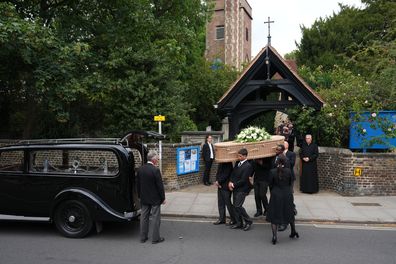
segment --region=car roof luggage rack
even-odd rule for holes
[[[61,138],[59,139],[34,139],[24,140],[18,141],[18,144],[47,144],[66,143],[95,143],[120,144],[121,140],[117,138]]]

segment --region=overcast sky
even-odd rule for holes
[[[269,17],[275,22],[271,24],[271,44],[282,56],[296,49],[295,41],[299,42],[301,38],[301,34],[300,25],[310,27],[316,19],[320,17],[324,18],[332,15],[333,12],[338,13],[339,9],[338,2],[349,6],[362,7],[361,0],[277,0],[273,1],[263,0],[247,0],[253,9],[252,34],[252,57],[256,56],[259,51],[267,44],[268,26],[264,23]]]

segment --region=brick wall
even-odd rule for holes
[[[319,152],[320,154],[318,160],[319,182],[320,189],[332,190],[342,195],[349,196],[356,196],[371,195],[375,196],[392,195],[396,195],[396,153],[354,153],[347,149],[330,148],[320,147]],[[354,170],[361,167],[362,171],[362,176],[354,176]]]
[[[176,168],[176,150],[177,148],[193,146],[200,146],[196,144],[180,143],[178,144],[163,144],[162,149],[162,174],[165,187],[168,190],[177,190],[181,188],[193,185],[202,184],[203,172],[205,167],[201,154],[200,157],[200,168],[199,172],[192,173],[180,175],[177,175]],[[217,164],[213,163],[210,176],[210,181],[215,182],[215,175],[217,171]],[[151,149],[157,149],[157,145],[147,145]]]

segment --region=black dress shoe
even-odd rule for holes
[[[225,225],[230,226],[235,225],[235,222],[231,221],[229,222]]]
[[[263,214],[263,216],[266,216],[267,215],[267,211],[265,210]]]
[[[262,212],[256,212],[254,215],[254,217],[258,217],[263,214],[262,213]]]
[[[218,220],[212,224],[216,225],[225,224],[225,221],[223,221]]]
[[[140,240],[141,243],[145,243],[148,239],[147,237],[145,238]]]
[[[244,226],[240,225],[235,225],[237,224],[233,225],[229,228],[234,229],[240,229]]]
[[[251,227],[252,223],[249,223],[245,225],[243,229],[244,231],[248,231]]]
[[[159,240],[153,241],[152,240],[152,244],[157,244],[163,242],[164,242],[165,239],[162,237],[160,237]]]
[[[293,232],[288,236],[291,238],[296,238],[294,237],[299,238],[299,233],[298,232],[294,232],[293,234]]]

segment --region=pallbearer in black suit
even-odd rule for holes
[[[160,170],[156,166],[158,162],[158,154],[154,151],[150,151],[147,156],[148,163],[139,168],[137,173],[138,187],[138,193],[140,198],[141,206],[140,229],[140,241],[143,243],[148,240],[149,226],[149,217],[151,211],[152,219],[152,224],[153,228],[152,239],[153,244],[159,243],[164,241],[164,237],[160,237],[161,204],[165,204],[165,194],[164,187]]]
[[[203,159],[205,163],[205,168],[203,176],[203,184],[208,186],[212,184],[211,183],[209,179],[211,167],[214,159],[215,157],[214,147],[212,143],[212,137],[211,135],[207,135],[202,150]]]
[[[233,168],[231,161],[226,163],[220,163],[218,166],[218,170],[216,176],[216,180],[215,184],[218,189],[217,191],[218,203],[219,219],[215,222],[213,224],[217,225],[226,223],[226,206],[230,216],[230,223],[231,225],[235,223],[234,213],[231,202],[231,196],[232,192],[228,189],[228,185]]]
[[[312,142],[312,135],[308,134],[305,137],[305,141],[302,146],[300,150],[300,157],[302,161],[302,170],[300,180],[300,191],[304,193],[317,193],[319,189],[318,178],[317,166],[318,148],[316,144]]]
[[[236,223],[230,227],[233,229],[240,228],[242,227],[244,231],[248,231],[253,223],[243,206],[245,199],[246,195],[250,192],[251,188],[250,179],[254,174],[253,168],[247,159],[248,152],[244,147],[238,151],[238,158],[239,162],[237,162],[233,170],[231,175],[231,179],[229,184],[229,188],[233,193],[233,206],[235,213],[235,219]]]
[[[294,183],[296,179],[294,171],[294,169],[296,158],[296,154],[292,151],[289,150],[289,142],[285,141],[284,140],[284,145],[285,149],[284,154],[286,157],[289,163],[292,177],[291,180],[291,191],[294,195]],[[297,212],[295,204],[294,205],[294,214],[297,215]]]
[[[253,217],[257,217],[261,215],[265,216],[267,211],[268,205],[267,192],[268,188],[269,176],[271,168],[271,164],[272,158],[264,158],[258,159],[253,161],[254,175],[254,192],[256,208],[256,213]],[[263,211],[264,208],[264,213]]]
[[[292,151],[289,150],[289,145],[288,141],[284,141],[284,148],[285,146],[284,154],[286,157],[288,161],[290,168],[292,176],[292,189],[293,187],[294,181],[296,180],[294,172],[294,168],[296,159],[296,154]],[[293,189],[292,190],[293,192]]]

